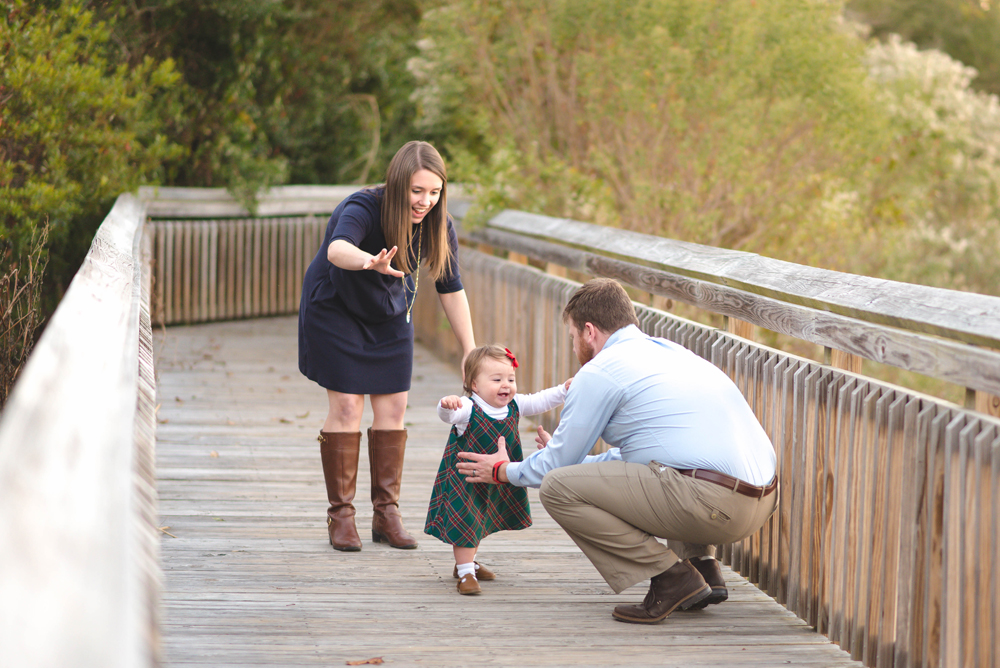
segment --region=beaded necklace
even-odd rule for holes
[[[414,288],[411,294],[412,298],[408,303],[406,298],[407,288],[405,281],[405,276],[401,278],[403,285],[404,303],[407,307],[406,312],[406,322],[411,323],[411,313],[419,286],[419,266],[421,257],[422,241],[422,228],[418,233],[418,253],[416,266],[414,272],[416,275]]]

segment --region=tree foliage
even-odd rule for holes
[[[396,145],[410,138],[412,106],[408,99],[412,84],[404,64],[414,49],[414,34],[421,15],[415,0],[385,0],[365,4],[346,0],[272,0],[250,3],[239,0],[139,0],[128,4],[106,1],[98,3],[105,15],[116,18],[115,33],[125,60],[134,66],[145,58],[174,59],[183,80],[161,113],[169,136],[186,151],[166,164],[166,185],[225,186],[250,202],[259,188],[287,182],[304,183],[366,182],[377,178]]]
[[[1000,4],[995,0],[850,0],[847,7],[863,22],[871,26],[874,37],[885,40],[893,33],[923,49],[936,49],[975,69],[978,73],[971,85],[977,90],[1000,95]]]
[[[161,162],[179,154],[163,133],[154,108],[158,98],[178,81],[171,60],[156,61],[146,58],[128,68],[109,53],[109,25],[96,19],[80,0],[46,4],[7,0],[0,2],[0,405],[32,346],[37,329],[55,305],[90,244],[96,225],[117,195],[158,177]]]
[[[495,3],[461,0],[424,22],[433,39],[426,48],[424,109],[438,113],[433,122],[445,127],[470,111],[478,115],[484,143],[493,147],[492,162],[479,163],[478,171],[488,179],[499,169],[500,177],[490,188],[499,199],[557,214],[596,219],[643,231],[725,246],[762,249],[806,218],[819,216],[830,190],[857,179],[871,146],[879,141],[878,113],[863,82],[862,45],[835,25],[836,8],[827,3],[661,0],[640,2],[605,0]]]
[[[84,2],[67,2],[53,9],[39,9],[22,0],[0,3],[0,244],[18,257],[27,249],[35,229],[46,219],[50,221],[52,242],[64,241],[73,230],[73,220],[103,211],[109,199],[155,177],[162,161],[178,154],[163,134],[152,110],[158,94],[174,85],[177,79],[171,60],[144,59],[131,69],[108,58],[109,28],[84,9]]]
[[[995,180],[985,158],[966,159],[977,151],[996,151],[995,137],[974,141],[956,134],[968,109],[960,104],[943,107],[926,96],[966,94],[968,80],[941,78],[925,90],[907,67],[891,78],[873,76],[872,50],[842,18],[842,6],[834,2],[801,3],[796,0],[675,0],[487,1],[458,0],[426,17],[421,57],[413,64],[424,123],[435,132],[462,129],[450,139],[460,175],[478,184],[485,208],[514,207],[588,220],[710,245],[743,249],[815,266],[993,292],[997,285],[970,271],[955,282],[943,264],[923,272],[914,230],[922,229],[935,238],[962,235],[980,224],[996,225]],[[971,132],[983,139],[988,123]],[[947,117],[945,129],[929,121]],[[920,87],[923,96],[905,97]]]

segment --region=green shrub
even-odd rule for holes
[[[109,56],[109,27],[84,9],[87,3],[79,0],[47,5],[16,0],[0,1],[0,273],[3,283],[0,307],[5,388],[29,351],[35,330],[54,306],[88,248],[97,226],[118,194],[155,178],[161,161],[179,153],[160,130],[159,118],[153,109],[157,96],[178,80],[170,60],[157,63],[149,59],[130,69]],[[41,272],[48,262],[48,278],[43,285]]]
[[[996,228],[988,202],[994,187],[963,167],[964,143],[951,141],[916,117],[898,113],[896,102],[909,83],[869,76],[870,52],[857,30],[842,20],[840,3],[790,0],[583,0],[508,1],[458,0],[426,16],[424,26],[429,35],[412,67],[420,83],[417,93],[425,126],[441,133],[452,127],[456,177],[476,183],[483,212],[510,206],[712,245],[741,249],[814,266],[941,284],[947,280],[944,263],[927,271],[912,271],[926,259],[917,251],[950,229],[953,236],[984,225]],[[997,291],[988,281],[965,277],[953,287]]]

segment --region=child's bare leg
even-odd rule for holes
[[[477,547],[465,547],[453,546],[453,550],[455,561],[457,565],[468,564],[473,563],[477,551]]]

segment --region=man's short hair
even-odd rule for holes
[[[581,330],[588,321],[607,335],[631,324],[639,325],[632,301],[622,286],[612,279],[596,278],[587,282],[572,295],[563,311],[563,321],[570,323]]]

